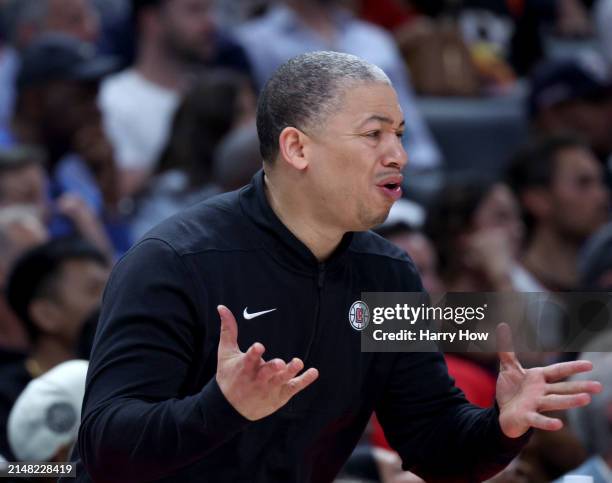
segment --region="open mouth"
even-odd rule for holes
[[[399,183],[388,183],[383,185],[386,188],[390,190],[394,190],[398,188],[400,186]]]
[[[378,186],[385,195],[390,198],[394,200],[398,200],[402,195],[401,183],[397,182],[390,182]]]

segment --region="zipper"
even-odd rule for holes
[[[314,309],[313,330],[304,355],[302,359],[304,365],[304,369],[310,368],[309,361],[313,347],[319,331],[320,302],[325,280],[325,273],[326,267],[324,262],[318,263],[318,270],[316,280],[316,295]],[[287,404],[289,412],[294,412],[295,406],[294,398],[291,398]]]
[[[316,295],[314,315],[312,335],[308,344],[306,352],[303,360],[306,367],[319,331],[319,324],[320,308],[322,291],[324,287],[325,279],[325,273],[326,267],[324,262],[320,262],[318,266]]]

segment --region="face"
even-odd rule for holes
[[[93,43],[97,41],[99,34],[99,20],[97,12],[92,5],[90,0],[48,0],[48,7],[49,9],[45,26],[47,30],[55,32],[61,32],[73,36],[83,41]]]
[[[164,3],[159,16],[162,40],[170,56],[176,57],[183,62],[196,63],[205,62],[211,58],[214,52],[214,38],[215,28],[212,17],[212,0],[169,0]]]
[[[401,196],[402,171],[408,160],[401,141],[404,129],[404,120],[395,91],[391,86],[381,83],[367,83],[348,89],[344,94],[340,109],[333,113],[311,134],[307,134],[308,142],[304,148],[304,156],[309,161],[306,169],[307,183],[315,214],[321,221],[344,231],[363,231],[381,223],[385,220],[393,203]]]
[[[603,169],[598,161],[589,151],[578,147],[566,149],[560,152],[557,158],[556,168],[550,189],[551,217],[553,225],[562,236],[567,236],[580,240],[586,238],[592,234],[607,221],[609,212],[609,193],[604,183],[603,176]]]
[[[492,229],[501,231],[505,234],[505,238],[510,241],[512,251],[514,255],[518,254],[522,243],[524,232],[524,227],[521,218],[520,209],[517,200],[508,187],[504,184],[498,183],[492,188],[476,211],[474,218],[474,228],[477,230],[487,230]]]
[[[436,254],[430,241],[420,232],[400,234],[389,237],[389,241],[405,251],[411,258],[415,264],[423,283],[424,288],[428,293],[433,294],[442,292],[442,284],[438,276]]]
[[[0,207],[14,205],[27,205],[32,206],[41,217],[45,217],[47,213],[47,178],[43,167],[38,164],[34,163],[18,169],[8,171],[4,173],[0,174]]]
[[[557,117],[559,122],[563,124],[562,129],[577,132],[586,139],[591,147],[598,153],[602,155],[609,155],[612,151],[612,99],[602,99],[601,102],[596,102],[578,101],[570,103],[559,110]]]
[[[80,334],[82,325],[85,321],[101,303],[102,294],[109,275],[109,268],[94,261],[77,259],[65,262],[62,267],[56,295],[52,301],[56,309],[54,312],[61,321],[62,332],[61,337],[70,342],[74,342]]]
[[[84,126],[100,122],[100,113],[96,101],[98,86],[96,82],[62,81],[55,81],[49,83],[44,90],[42,112],[44,129],[47,134],[47,138],[60,140],[62,142],[69,142],[77,131]]]

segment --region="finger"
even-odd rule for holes
[[[233,315],[229,309],[223,305],[219,305],[217,308],[221,321],[220,338],[218,351],[220,355],[227,354],[235,354],[240,352],[240,351],[237,341],[238,333],[238,329],[236,321]]]
[[[593,366],[591,362],[579,360],[580,361],[575,361],[553,364],[543,368],[544,376],[548,382],[554,382],[568,377],[575,374],[592,370]]]
[[[551,418],[535,412],[527,414],[527,421],[531,427],[544,430],[551,431],[557,431],[563,427],[563,422],[559,419],[555,418]]]
[[[585,393],[579,393],[581,394],[563,395],[556,395],[556,394],[545,396],[541,399],[538,405],[538,411],[551,411],[564,410],[572,408],[584,406],[590,403],[591,399],[590,395]]]
[[[275,377],[280,373],[284,372],[286,368],[287,364],[281,359],[276,358],[267,362],[260,367],[257,372],[257,380],[262,383],[268,383],[271,379]]]
[[[302,361],[298,358],[294,358],[286,366],[284,370],[277,373],[270,381],[270,385],[283,385],[293,378],[303,369],[304,365]]]
[[[501,369],[508,367],[516,366],[518,363],[514,350],[512,338],[512,333],[510,327],[507,323],[499,323],[496,329],[496,341],[498,356],[500,360]]]
[[[561,394],[559,395],[567,394],[588,393],[595,394],[601,392],[602,388],[602,384],[599,381],[570,381],[555,383],[547,385],[547,394]]]
[[[301,391],[311,384],[318,378],[319,374],[318,370],[314,368],[310,368],[301,375],[290,380],[284,385],[285,391],[285,395],[287,399],[289,399],[299,392]]]
[[[263,361],[262,356],[265,351],[265,347],[260,343],[256,342],[248,349],[245,355],[244,362],[244,369],[249,373],[254,376],[257,371],[263,366],[265,362]]]

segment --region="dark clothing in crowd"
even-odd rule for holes
[[[331,482],[352,452],[375,409],[391,445],[400,453],[405,466],[430,481],[476,481],[500,471],[518,452],[528,438],[511,439],[504,436],[498,423],[498,408],[481,409],[471,405],[449,377],[441,353],[361,353],[361,334],[349,324],[349,308],[365,291],[422,291],[422,286],[412,261],[401,251],[372,232],[348,233],[326,263],[321,263],[279,220],[266,200],[263,171],[258,173],[249,187],[202,202],[156,227],[118,263],[108,285],[91,358],[78,445],[77,481],[270,482]],[[266,347],[266,359],[301,357],[307,367],[317,367],[320,378],[274,414],[252,423],[229,405],[215,379],[220,327],[217,304],[225,304],[238,318],[239,345],[243,351],[258,340]],[[275,309],[252,320],[242,314]]]
[[[15,457],[9,445],[7,433],[8,418],[11,410],[16,400],[23,390],[32,379],[30,372],[26,369],[26,355],[20,352],[16,352],[0,349],[0,454],[8,461],[15,461]]]

